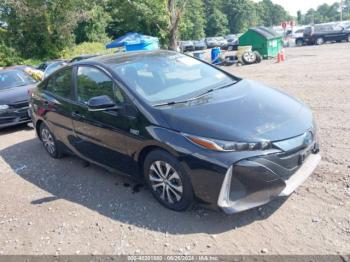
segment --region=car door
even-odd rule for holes
[[[108,73],[97,67],[84,65],[75,67],[75,103],[72,109],[74,132],[74,138],[71,142],[77,152],[84,157],[94,162],[125,172],[130,171],[128,167],[131,160],[128,155],[126,147],[126,137],[130,129],[130,121],[132,120],[124,111],[125,97],[120,89],[108,74]],[[94,97],[102,96],[103,95],[109,96],[120,108],[100,111],[89,111],[87,104],[90,99]]]
[[[56,138],[61,141],[65,144],[69,141],[69,137],[73,135],[72,119],[71,114],[71,107],[73,100],[72,75],[72,68],[70,67],[57,72],[48,78],[45,86],[41,96],[40,103],[38,106],[37,110],[44,119],[49,128],[54,134]]]

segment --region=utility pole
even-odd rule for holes
[[[340,21],[343,21],[343,0],[340,0]]]

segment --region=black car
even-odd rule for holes
[[[96,55],[81,55],[76,57],[75,57],[68,62],[71,63],[77,62],[83,60],[84,60],[98,56]]]
[[[329,24],[325,24],[321,25],[318,25],[306,27],[304,30],[303,39],[302,37],[303,44],[312,45],[321,45],[327,42],[339,42],[346,41],[350,42],[350,30],[348,30],[340,26],[337,26]],[[296,41],[297,45],[301,45],[301,39],[297,39]]]
[[[207,46],[207,48],[212,48],[221,46],[220,45],[220,44],[217,39],[216,37],[209,37],[205,39],[205,42]]]
[[[28,93],[29,89],[34,88],[36,81],[30,76],[23,71],[18,69],[7,69],[3,70],[0,70],[0,128],[16,125],[32,121],[28,113],[29,106],[28,99]]]
[[[195,50],[206,50],[207,48],[206,44],[204,40],[196,40],[198,41],[194,41]]]
[[[36,70],[37,69],[43,72],[47,69],[47,67],[54,63],[61,62],[65,62],[67,61],[60,59],[56,59],[58,60],[54,60],[46,61],[36,66]]]
[[[41,83],[32,93],[30,101],[34,126],[47,152],[54,158],[60,158],[64,153],[71,152],[90,162],[140,178],[144,178],[155,198],[166,207],[178,211],[188,209],[195,201],[210,207],[220,208],[228,213],[234,213],[262,205],[279,196],[288,196],[311,175],[320,160],[316,129],[311,111],[302,103],[281,92],[252,81],[243,80],[208,64],[179,53],[168,51],[145,51],[104,56],[82,61],[58,70]]]
[[[236,35],[229,35],[225,36],[225,38],[227,40],[227,44],[226,44],[221,48],[225,50],[232,51],[237,50],[239,45],[239,37]]]
[[[195,51],[195,45],[193,41],[181,41],[180,44],[180,48],[181,52],[188,52]]]

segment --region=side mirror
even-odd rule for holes
[[[88,110],[93,112],[96,111],[101,111],[115,109],[119,109],[120,107],[115,104],[115,103],[109,96],[103,95],[104,96],[99,96],[91,98],[88,102],[87,105],[88,106]]]

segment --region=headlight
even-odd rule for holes
[[[271,142],[267,141],[257,142],[238,142],[226,141],[208,138],[199,137],[185,134],[185,137],[195,144],[199,146],[210,150],[219,151],[226,151],[230,152],[239,151],[247,151],[266,150],[271,148],[272,146]]]
[[[7,105],[0,105],[0,110],[4,110],[9,109],[9,106]]]

